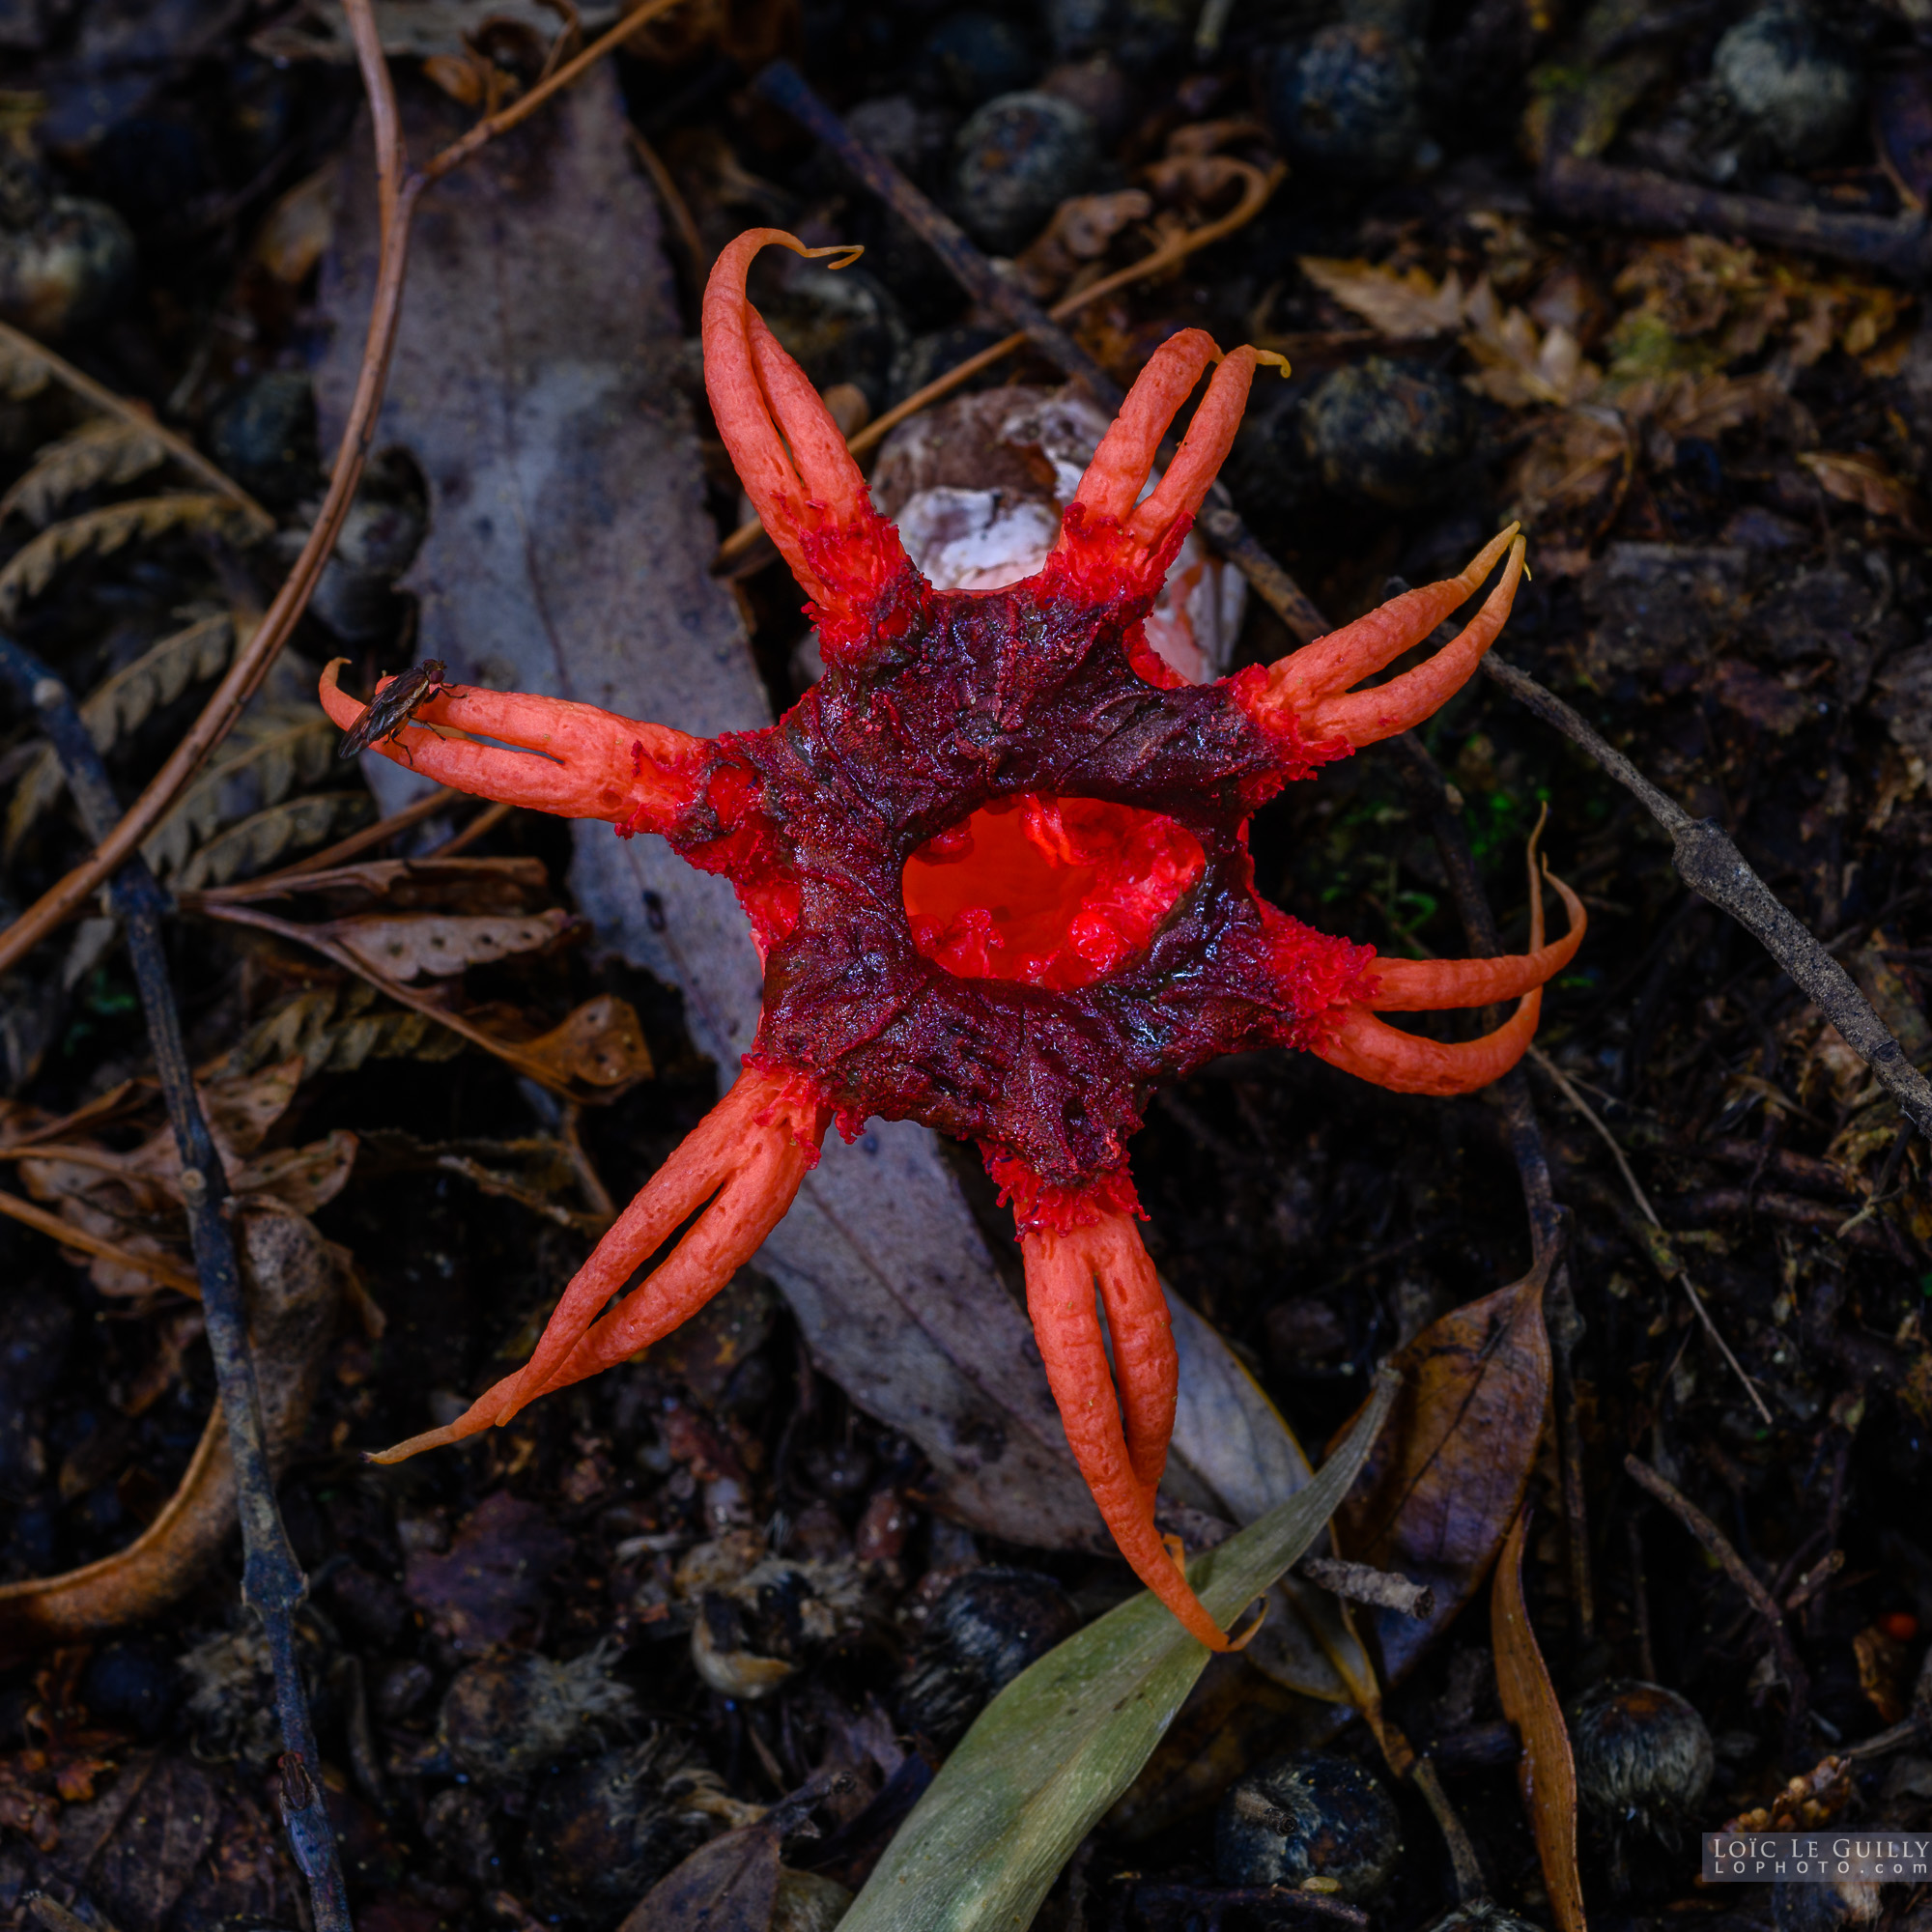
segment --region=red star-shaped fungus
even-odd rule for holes
[[[461,790],[667,838],[691,864],[732,880],[764,960],[764,1009],[754,1048],[732,1089],[632,1203],[565,1291],[531,1358],[451,1423],[385,1452],[386,1462],[504,1423],[529,1402],[623,1359],[683,1322],[749,1259],[789,1206],[833,1119],[854,1136],[867,1117],[907,1118],[977,1142],[1016,1210],[1035,1332],[1072,1451],[1126,1560],[1204,1644],[1227,1647],[1154,1525],[1154,1502],[1175,1413],[1177,1362],[1160,1287],[1139,1236],[1125,1149],[1152,1089],[1232,1050],[1292,1045],[1391,1089],[1444,1094],[1478,1089],[1514,1065],[1534,1034],[1542,984],[1575,953],[1584,914],[1560,883],[1571,929],[1546,947],[1538,904],[1529,954],[1479,961],[1396,961],[1301,925],[1255,895],[1246,820],[1281,784],[1427,718],[1466,680],[1506,619],[1522,565],[1523,540],[1505,530],[1456,578],[1407,593],[1276,664],[1201,687],[1184,683],[1146,647],[1141,622],[1233,439],[1261,351],[1219,353],[1202,330],[1166,342],[1138,380],[1066,511],[1058,546],[1035,578],[997,590],[935,592],[910,564],[816,393],[747,299],[748,267],[767,243],[811,253],[781,231],[753,230],[724,250],[703,300],[704,368],[716,418],[753,505],[811,601],[828,670],[775,726],[707,742],[584,705],[530,696],[449,688],[421,711],[430,723],[527,748],[521,753],[411,725],[384,749]],[[1388,1027],[1378,1011],[1476,1006],[1521,996],[1516,1015],[1482,1040],[1439,1044]],[[1417,668],[1364,693],[1349,689],[1408,650],[1475,592],[1506,553],[1499,582],[1461,635]],[[1172,466],[1143,500],[1158,442],[1207,365],[1219,363]],[[697,1220],[642,1284],[607,1309],[631,1275],[694,1214]],[[345,728],[362,716],[329,666],[321,696]],[[1094,1290],[1114,1342],[1109,1371]]]

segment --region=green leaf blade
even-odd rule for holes
[[[1145,1592],[1105,1615],[1039,1660],[994,1699],[952,1755],[901,1828],[841,1926],[841,1932],[1016,1932],[1027,1926],[1073,1848],[1125,1789],[1152,1752],[1210,1655]],[[1299,1558],[1333,1513],[1359,1470],[1393,1400],[1393,1381],[1383,1377],[1355,1427],[1307,1486],[1189,1567],[1190,1579],[1208,1610],[1224,1627]]]

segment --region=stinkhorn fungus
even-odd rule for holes
[[[1164,343],[1133,387],[1065,513],[1058,545],[1034,578],[994,590],[935,592],[909,562],[819,397],[747,298],[747,270],[764,245],[804,246],[768,228],[744,234],[718,258],[702,303],[705,380],[718,425],[753,504],[811,602],[827,672],[773,727],[705,741],[580,703],[469,688],[447,688],[380,749],[457,790],[667,838],[690,864],[731,880],[764,966],[762,1023],[736,1083],[619,1218],[565,1291],[531,1357],[453,1421],[384,1452],[385,1463],[503,1424],[537,1398],[618,1363],[677,1326],[728,1280],[788,1208],[833,1120],[851,1137],[869,1116],[911,1120],[976,1142],[1016,1213],[1032,1321],[1072,1452],[1120,1548],[1136,1572],[1204,1645],[1229,1647],[1155,1526],[1154,1507],[1175,1413],[1178,1366],[1161,1290],[1140,1236],[1126,1147],[1153,1089],[1234,1050],[1298,1047],[1382,1087],[1439,1095],[1470,1092],[1514,1066],[1534,1034],[1542,985],[1575,954],[1585,916],[1567,888],[1568,934],[1546,946],[1537,891],[1530,951],[1522,956],[1456,962],[1377,959],[1372,948],[1317,932],[1257,897],[1245,834],[1252,812],[1288,781],[1425,720],[1468,679],[1510,611],[1524,540],[1506,529],[1456,578],[1408,592],[1273,665],[1190,686],[1147,648],[1141,623],[1233,440],[1261,351],[1219,352],[1199,328]],[[1512,1000],[1517,1013],[1485,1038],[1446,1045],[1391,1028],[1378,1014]],[[1478,590],[1500,558],[1500,580],[1461,634],[1419,666],[1369,690],[1351,689],[1412,648]],[[1161,438],[1208,364],[1219,365],[1159,486],[1142,497]],[[322,677],[323,704],[348,729],[364,710],[336,685],[338,661]],[[610,1306],[631,1276],[689,1221],[689,1230],[642,1283]]]

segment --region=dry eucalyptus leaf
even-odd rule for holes
[[[600,995],[575,1009],[562,1024],[538,1037],[519,1044],[519,1054],[541,1065],[562,1080],[576,1080],[603,1088],[612,1088],[651,1076],[655,1068],[636,1012],[626,1000],[611,995]]]
[[[323,929],[372,969],[397,980],[454,975],[472,965],[487,964],[547,946],[569,926],[572,916],[561,908],[521,917],[463,916],[425,912],[399,916],[370,915],[337,921]]]
[[[1343,1555],[1434,1587],[1435,1608],[1426,1620],[1386,1609],[1363,1611],[1376,1625],[1389,1683],[1400,1679],[1481,1584],[1521,1505],[1540,1441],[1549,1385],[1549,1350],[1541,1308],[1548,1264],[1520,1280],[1436,1320],[1393,1358],[1404,1379],[1395,1411],[1359,1483],[1337,1513],[1336,1533]]]
[[[1519,1732],[1522,1751],[1519,1775],[1557,1932],[1587,1932],[1577,1853],[1577,1803],[1574,1758],[1562,1712],[1531,1627],[1522,1589],[1521,1569],[1528,1520],[1526,1512],[1517,1518],[1497,1563],[1492,1596],[1492,1628],[1498,1693],[1504,1713]]]

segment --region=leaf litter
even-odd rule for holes
[[[1543,1046],[1601,1133],[1567,1100],[1543,1124],[1572,1217],[1574,1380],[1545,1268],[1524,1273],[1516,1178],[1492,1110],[1348,1095],[1283,1061],[1189,1082],[1154,1106],[1146,1191],[1183,1369],[1162,1520],[1210,1571],[1298,1503],[1296,1538],[1325,1548],[1301,1442],[1333,1441],[1389,1357],[1406,1380],[1360,1480],[1333,1517],[1332,1552],[1435,1591],[1423,1620],[1278,1579],[1250,1651],[1192,1682],[1178,1658],[1122,1662],[1124,1702],[1075,1727],[1026,1690],[1110,1643],[1150,1607],[1122,1601],[1012,1294],[1013,1257],[975,1177],[925,1134],[872,1122],[716,1309],[600,1387],[406,1482],[355,1453],[460,1405],[529,1346],[547,1293],[662,1159],[750,1037],[758,967],[734,907],[645,841],[484,825],[465,803],[357,845],[407,802],[407,775],[328,769],[310,674],[270,686],[153,843],[183,912],[178,964],[192,1049],[253,1251],[276,1228],[310,1324],[257,1331],[313,1590],[302,1630],[356,1924],[896,1923],[876,1879],[957,1840],[934,1915],[977,1901],[1049,1927],[1273,1911],[1216,1863],[1213,1814],[1231,1784],[1284,1752],[1339,1751],[1402,1790],[1406,1851],[1376,1925],[1420,1932],[1452,1898],[1409,1738],[1474,1841],[1486,1890],[1464,1915],[1709,1909],[1664,1846],[1610,1849],[1567,1784],[1559,1707],[1608,1673],[1681,1691],[1715,1741],[1700,1821],[1831,1817],[1915,1829],[1919,1740],[1855,1753],[1913,1709],[1932,1560],[1899,1506],[1918,1479],[1928,1412],[1921,1279],[1932,1257],[1923,1151],[1845,1041],[1712,914],[1689,904],[1617,794],[1476,688],[1430,731],[1506,929],[1520,888],[1505,867],[1537,802],[1594,914],[1591,945],[1545,1014]],[[1338,622],[1512,515],[1530,521],[1534,580],[1500,648],[1564,693],[1698,814],[1721,817],[1776,891],[1850,961],[1907,1052],[1922,1059],[1925,374],[1912,289],[1828,255],[1547,217],[1502,140],[1458,132],[1455,156],[1391,188],[1323,176],[1274,78],[1283,28],[1226,17],[1219,69],[993,15],[840,42],[840,104],[926,186],[981,85],[979,63],[1080,102],[1117,171],[1059,184],[1016,271],[1065,300],[1275,178],[1273,213],[1184,274],[1105,294],[1077,325],[1112,374],[1129,381],[1157,340],[1199,322],[1228,342],[1278,340],[1304,366],[1260,394],[1232,471],[1237,501]],[[705,571],[740,502],[710,435],[661,225],[716,248],[749,219],[869,242],[852,278],[799,296],[780,332],[822,387],[876,415],[988,337],[909,238],[778,126],[727,107],[709,81],[627,128],[617,91],[598,74],[438,193],[381,430],[430,506],[421,547],[357,553],[363,687],[439,651],[465,679],[749,729],[797,695],[805,631],[782,573]],[[21,1272],[0,1365],[0,1628],[31,1602],[65,1645],[0,1677],[0,1914],[24,1887],[91,1923],[295,1922],[295,1872],[270,1825],[269,1680],[234,1601],[224,1489],[193,1302],[116,1253],[191,1276],[180,1189],[114,927],[7,981],[10,1078],[0,1147],[38,1207],[110,1252],[63,1255],[22,1223],[4,1232]],[[125,797],[272,586],[321,484],[277,400],[313,365],[322,449],[341,420],[375,249],[366,139],[318,122],[218,223],[143,271],[196,298],[144,322],[157,360],[90,342],[76,364],[10,331],[1,594],[79,697]],[[1388,768],[1352,760],[1323,802],[1292,794],[1256,822],[1264,888],[1391,952],[1461,952],[1446,874]],[[1537,94],[1528,131],[1546,154],[1681,172],[1720,163],[1685,133],[1720,39],[1666,23],[1604,54],[1603,23],[1537,23],[1539,58],[1583,49],[1584,92]],[[918,1729],[903,1661],[927,1633],[960,1631],[976,1577],[1054,1594],[1083,1629],[1010,1683],[950,1755]],[[405,114],[449,130],[533,82],[557,20],[378,10],[410,79]],[[1791,1612],[1820,1723],[1804,1763],[1786,1741],[1788,1688],[1621,1457],[1631,1447],[1706,1509]],[[77,855],[56,768],[23,719],[1,744],[9,899],[23,902]],[[1324,383],[1377,365],[1435,398],[1448,457],[1372,414],[1313,472]],[[1883,71],[1876,169],[1853,130],[1829,167],[1801,165],[1771,185],[1832,209],[1906,180],[1895,132],[1911,90]],[[640,68],[768,56],[762,22],[706,8],[637,37]],[[282,53],[322,57],[278,83],[306,98],[349,47],[333,19],[290,20]],[[1481,20],[1435,23],[1429,55],[1522,71]],[[185,432],[254,468],[152,481]],[[1012,1831],[1011,1769],[1027,1751],[1037,1840]],[[555,1862],[637,1877],[621,1909]],[[553,1785],[615,1836],[561,1836]],[[1251,598],[1237,663],[1281,647]],[[1585,1456],[1580,1519],[1565,1499],[1564,1426]]]

